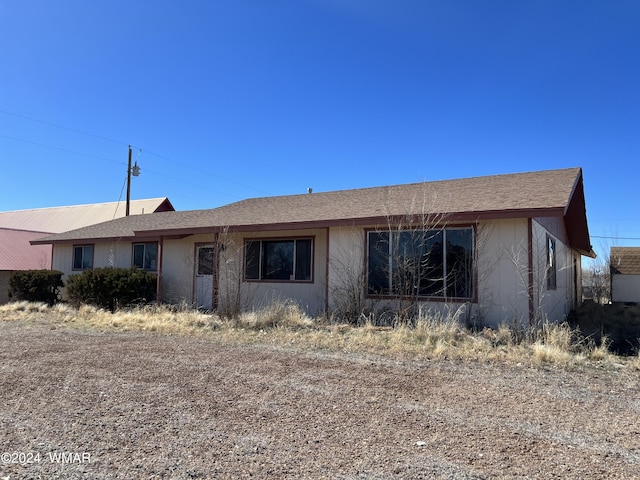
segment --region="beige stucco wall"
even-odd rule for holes
[[[526,219],[483,221],[477,228],[476,246],[477,264],[477,313],[478,323],[496,326],[503,323],[509,324],[515,321],[523,322],[528,320],[528,231]]]
[[[294,299],[311,314],[318,314],[324,311],[326,296],[326,241],[327,237],[325,228],[312,230],[267,231],[256,234],[222,234],[218,236],[220,243],[225,246],[220,255],[219,284],[220,292],[219,299],[221,308],[229,307],[229,303],[238,301],[244,309],[260,308],[276,300]],[[243,247],[245,238],[287,238],[301,236],[310,236],[314,238],[313,282],[243,282],[242,277]],[[182,239],[165,239],[162,243],[162,280],[161,293],[163,302],[175,304],[179,303],[194,304],[194,272],[196,244],[212,243],[216,238],[214,234],[188,236]],[[94,267],[112,266],[126,268],[131,267],[132,242],[120,241],[94,245]],[[73,245],[55,245],[53,256],[53,268],[62,271],[64,280],[69,275],[80,273],[72,270]]]
[[[366,287],[364,275],[365,249],[365,230],[361,227],[332,227],[330,230],[329,243],[328,308],[330,313],[341,314],[361,311],[367,303],[364,295]]]
[[[233,309],[232,303],[237,303],[241,309],[258,309],[277,301],[293,299],[311,315],[320,315],[325,311],[326,293],[326,283],[327,233],[326,229],[311,229],[305,230],[267,231],[256,233],[230,234],[220,236],[220,241],[225,247],[221,253],[219,275],[220,305],[223,309],[228,307]],[[256,238],[264,239],[302,237],[313,237],[313,261],[312,265],[313,277],[312,282],[280,282],[272,281],[266,282],[242,281],[243,257],[243,248],[245,239]]]
[[[476,285],[476,300],[472,305],[442,301],[420,302],[422,309],[446,315],[459,312],[460,318],[482,325],[496,326],[503,323],[519,322],[525,326],[529,321],[529,236],[527,219],[481,221],[476,227],[476,236],[475,240],[477,264]],[[357,302],[361,301],[370,309],[393,307],[392,302],[357,297],[358,287],[364,292],[365,286],[364,270],[365,266],[365,228],[341,227],[330,229],[329,305],[331,310],[345,310],[345,301]],[[580,265],[578,256],[560,240],[565,238],[560,230],[561,221],[552,226],[558,235],[556,239],[557,285],[556,290],[547,290],[545,273],[546,261],[546,230],[540,222],[532,221],[534,309],[541,314],[545,312],[549,320],[560,321],[568,314],[573,302],[573,257],[578,258],[577,265],[578,270]],[[548,220],[544,225],[553,225]]]
[[[329,229],[270,231],[252,233],[218,234],[221,246],[219,276],[219,307],[224,310],[260,308],[275,301],[293,299],[312,315],[345,310],[345,305],[362,302],[354,307],[374,309],[394,306],[388,302],[367,298],[365,294],[365,227],[333,227]],[[529,322],[528,224],[526,219],[484,221],[477,225],[475,242],[477,259],[476,302],[466,305],[441,301],[420,302],[423,309],[449,314],[464,306],[466,314],[464,318],[482,325],[496,325],[518,321],[524,324]],[[313,236],[313,282],[247,282],[243,280],[243,246],[246,238],[288,238],[301,236]],[[549,320],[560,320],[568,314],[573,302],[573,260],[576,254],[561,241],[563,234],[556,226],[552,228],[556,235],[557,289],[547,290],[545,276],[547,226],[552,225],[548,221],[538,222],[534,220],[532,225],[534,288],[534,309],[545,312]],[[202,234],[179,239],[164,239],[162,243],[162,302],[194,304],[194,264],[196,245],[215,242],[216,234]],[[131,264],[131,242],[112,242],[95,245],[94,267],[115,266],[128,268]],[[53,257],[53,267],[67,274],[71,272],[73,245],[55,245]],[[327,254],[330,260],[327,272]]]
[[[484,324],[495,325],[517,319],[528,320],[528,298],[527,294],[528,278],[526,271],[528,262],[527,245],[527,221],[522,219],[484,222],[477,226],[476,233],[477,277],[477,302],[466,304],[456,302],[436,301],[419,302],[420,307],[425,311],[446,315],[458,313],[462,320]],[[363,292],[365,288],[364,270],[365,266],[365,228],[340,227],[330,229],[329,305],[331,310],[348,310],[348,302],[362,302],[369,309],[375,310],[394,307],[394,302],[389,300],[375,300],[357,297],[358,288]]]
[[[120,241],[100,244],[94,244],[94,267],[104,267],[111,266],[127,268],[131,266],[131,242]],[[52,257],[52,269],[63,272],[62,280],[65,282],[69,275],[81,274],[81,271],[73,270],[73,244],[59,244],[54,246]],[[65,298],[65,289],[61,288],[61,296]]]
[[[529,323],[529,282],[528,223],[526,219],[486,221],[478,227],[478,307],[482,317],[491,325],[507,322],[517,321],[524,325]],[[574,283],[575,276],[579,286],[581,281],[581,267],[579,254],[565,244],[566,236],[562,222],[552,222],[545,218],[541,223],[534,219],[531,226],[533,295],[532,303],[535,320],[556,322],[565,319],[577,301]],[[547,288],[546,272],[547,261],[547,234],[556,240],[556,289]],[[546,229],[551,225],[554,235]]]
[[[194,294],[194,272],[196,249],[196,244],[209,244],[215,241],[215,234],[193,235],[183,239],[164,239],[162,249],[162,299],[163,303],[176,304],[184,303],[188,305],[193,305],[195,301]]]
[[[556,232],[557,236],[545,229],[542,224],[534,220],[532,225],[534,283],[534,306],[537,320],[557,322],[565,319],[577,301],[574,286],[574,259],[577,254],[562,241],[567,237],[564,233],[564,227]],[[555,240],[556,251],[555,255],[556,267],[556,288],[547,288],[547,235]],[[580,263],[579,258],[576,263],[578,282],[580,282]]]

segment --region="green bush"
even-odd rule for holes
[[[9,280],[9,286],[8,293],[10,298],[21,301],[40,302],[52,305],[59,300],[59,289],[64,286],[62,279],[63,272],[55,270],[27,270],[23,271],[17,271],[12,274]]]
[[[81,304],[90,304],[113,311],[120,307],[149,302],[155,298],[157,279],[156,275],[137,268],[116,268],[108,267],[86,270],[80,274],[69,276],[67,280],[67,295],[70,302],[77,306]]]

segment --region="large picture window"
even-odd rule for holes
[[[312,281],[313,240],[309,238],[297,239],[249,240],[245,241],[245,263],[244,276],[245,280],[307,281]]]
[[[133,257],[132,266],[149,271],[156,271],[157,269],[158,243],[143,243],[133,244]]]
[[[372,231],[368,233],[368,246],[367,273],[368,293],[372,295],[425,297],[472,298],[474,272],[473,257],[473,228],[448,228],[439,230],[412,230]]]
[[[79,270],[92,269],[93,267],[94,245],[74,245],[73,250],[73,270]]]

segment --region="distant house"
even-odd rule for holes
[[[31,245],[30,241],[55,233],[59,233],[114,219],[125,215],[125,204],[121,202],[107,202],[109,203],[91,204],[0,212],[0,305],[9,301],[8,292],[8,282],[12,271],[51,268],[52,248],[45,245]],[[130,215],[175,210],[167,198],[156,198],[130,201]]]
[[[445,311],[464,310],[466,318],[486,324],[517,321],[534,323],[542,319],[561,320],[580,302],[581,255],[592,255],[586,216],[582,169],[565,169],[317,193],[248,199],[209,210],[165,212],[122,218],[33,241],[33,245],[53,244],[53,267],[70,275],[92,267],[78,262],[86,250],[92,251],[93,266],[139,267],[158,273],[157,298],[162,303],[187,303],[201,308],[222,311],[257,308],[279,300],[293,300],[312,314],[348,315],[364,311],[417,308]]]
[[[610,252],[611,292],[612,302],[636,303],[640,303],[640,247],[611,247]]]

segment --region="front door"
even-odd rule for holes
[[[195,260],[195,279],[194,283],[195,289],[195,302],[197,308],[208,310],[212,310],[212,299],[214,276],[215,263],[214,244],[200,244],[196,245]]]

